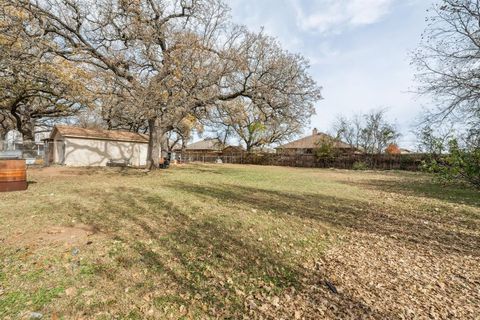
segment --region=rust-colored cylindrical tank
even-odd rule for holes
[[[26,168],[26,164],[25,160],[0,160],[0,192],[17,191],[26,190],[28,186],[27,181]]]

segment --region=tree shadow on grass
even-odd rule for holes
[[[234,185],[193,185],[177,182],[169,185],[169,187],[193,194],[206,200],[213,198],[223,200],[227,203],[234,203],[273,212],[279,215],[289,215],[293,214],[302,218],[311,219],[342,228],[350,228],[354,230],[383,236],[394,237],[405,245],[420,246],[427,250],[437,250],[441,252],[466,254],[480,256],[480,238],[477,232],[480,227],[480,219],[466,219],[460,216],[437,216],[418,211],[412,212],[388,212],[383,208],[365,201],[356,201],[318,194],[298,194]],[[463,230],[458,230],[460,225]]]
[[[409,178],[386,180],[372,179],[355,182],[349,182],[346,184],[369,189],[390,192],[410,196],[417,196],[435,199],[458,205],[464,204],[480,208],[480,191],[472,189],[473,188],[463,185],[445,185],[424,179],[419,179],[416,177],[415,179]]]
[[[198,163],[193,163],[195,164],[190,164],[186,167],[179,166],[174,169],[175,170],[186,172],[191,172],[197,174],[209,174],[222,175],[226,173],[226,169],[227,170],[232,168],[226,168],[219,165],[217,166],[219,167],[212,167],[211,165],[207,165]]]
[[[299,280],[308,276],[312,282],[321,284],[325,276],[309,273],[299,264],[288,262],[279,254],[275,253],[268,247],[245,235],[245,230],[229,225],[214,217],[202,218],[186,213],[174,203],[154,194],[141,189],[118,187],[113,193],[99,197],[105,207],[109,208],[108,212],[103,212],[101,216],[96,212],[86,210],[78,217],[85,223],[93,224],[117,240],[125,244],[132,255],[119,266],[127,273],[129,268],[147,269],[148,273],[144,281],[148,283],[169,279],[165,285],[176,291],[176,297],[167,300],[189,305],[195,300],[206,306],[210,316],[221,318],[239,318],[249,311],[246,305],[248,299],[278,293],[289,288],[294,288],[299,292],[308,292],[311,288],[303,285]],[[357,316],[383,319],[389,317],[376,313],[363,303],[346,294],[341,294],[340,298],[330,293],[321,297],[341,312],[347,308]],[[234,197],[233,200],[248,201],[247,198],[236,198],[232,192],[221,189],[191,189],[183,190],[184,185],[176,185],[185,192],[194,192],[199,197],[205,197],[204,191],[210,197]],[[110,279],[113,270],[108,270],[102,275]],[[95,197],[99,194],[93,189],[89,196]],[[249,310],[255,315],[260,315],[260,310]],[[157,301],[165,301],[166,297],[156,297]],[[267,201],[264,206],[272,206]],[[293,313],[284,317],[293,317]],[[318,297],[318,293],[311,295]]]

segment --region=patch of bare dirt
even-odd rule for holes
[[[92,236],[97,233],[97,229],[93,226],[82,224],[78,224],[70,227],[62,226],[53,226],[42,232],[32,232],[20,234],[6,240],[6,243],[11,245],[16,244],[20,244],[26,246],[36,245],[53,244],[75,245],[87,243]]]
[[[29,168],[27,172],[34,172],[37,176],[41,177],[45,176],[50,178],[55,177],[67,177],[76,176],[93,175],[97,174],[101,172],[107,171],[107,169],[102,167],[94,168],[89,168],[63,167],[53,166],[51,167],[33,168]]]

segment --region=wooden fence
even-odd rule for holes
[[[223,155],[201,154],[186,154],[179,155],[182,162],[194,162],[213,163],[217,162],[237,164],[271,165],[276,166],[302,167],[313,168],[365,169],[384,170],[402,170],[415,171],[420,170],[422,161],[427,159],[428,155],[422,154],[396,155],[349,155],[334,157],[318,157],[314,155],[287,155],[264,153],[243,153]]]

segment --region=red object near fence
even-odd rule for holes
[[[390,155],[397,155],[401,154],[401,149],[397,146],[399,145],[393,144],[391,144],[386,148],[385,152]]]

